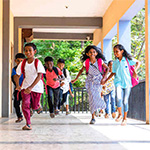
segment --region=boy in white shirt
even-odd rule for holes
[[[32,129],[31,125],[30,116],[30,99],[32,99],[31,106],[32,109],[37,111],[39,114],[42,110],[42,109],[40,105],[40,101],[41,95],[43,92],[44,91],[43,88],[42,74],[45,73],[45,70],[40,60],[34,58],[34,56],[36,52],[36,45],[33,43],[27,43],[24,48],[27,59],[24,59],[22,63],[19,64],[16,71],[18,79],[16,85],[16,90],[21,90],[22,100],[22,109],[24,116],[26,120],[26,125],[21,129],[26,130],[30,130]],[[19,85],[19,77],[22,73],[24,77],[24,78],[21,88]]]
[[[61,81],[60,88],[59,98],[58,109],[60,109],[60,106],[64,104],[67,100],[66,109],[66,115],[70,114],[69,109],[69,100],[68,102],[67,99],[67,97],[69,89],[70,88],[69,83],[71,82],[71,78],[69,72],[65,67],[64,69],[65,64],[65,60],[63,59],[58,59],[57,64],[58,68],[62,71],[65,78],[65,79]]]

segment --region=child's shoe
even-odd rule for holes
[[[55,117],[54,113],[50,113],[50,117],[53,118]]]
[[[95,124],[96,120],[95,119],[91,119],[90,124]]]
[[[106,113],[105,116],[105,118],[109,118],[109,114]]]
[[[32,129],[31,125],[26,125],[21,129],[24,130],[32,130]]]
[[[113,120],[116,116],[116,113],[114,111],[112,114],[112,115]]]
[[[41,106],[36,110],[38,114],[42,113],[43,112],[43,108]]]
[[[19,123],[24,120],[23,119],[22,117],[21,117],[19,118],[14,122]]]
[[[59,110],[55,110],[55,115],[59,115],[60,110],[59,112]]]
[[[66,115],[69,115],[71,113],[68,111],[66,111]]]

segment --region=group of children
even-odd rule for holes
[[[23,119],[19,106],[20,105],[20,101],[22,98],[22,109],[24,116],[26,120],[26,125],[21,129],[26,130],[32,130],[30,118],[32,114],[32,110],[36,110],[38,114],[42,112],[42,108],[40,104],[40,98],[43,91],[43,76],[46,80],[46,91],[48,95],[48,102],[49,106],[50,116],[52,118],[59,114],[60,106],[66,102],[66,115],[69,114],[68,91],[73,95],[71,91],[70,83],[74,83],[82,73],[85,69],[87,74],[86,83],[86,89],[88,93],[89,106],[92,116],[90,124],[95,124],[95,114],[96,110],[101,109],[99,110],[105,109],[106,112],[105,117],[107,118],[109,115],[109,96],[111,97],[112,115],[113,119],[116,117],[115,102],[115,88],[117,95],[117,107],[119,114],[116,119],[116,121],[122,121],[122,125],[126,125],[128,108],[128,99],[132,85],[131,82],[131,78],[129,70],[126,59],[126,57],[130,65],[136,65],[134,73],[134,76],[136,76],[136,70],[140,67],[140,62],[132,58],[122,45],[118,44],[114,47],[114,54],[116,58],[115,62],[110,61],[107,66],[104,62],[106,57],[102,54],[101,49],[93,45],[88,45],[83,52],[81,58],[82,63],[83,61],[83,66],[75,79],[71,81],[71,78],[68,70],[64,68],[66,62],[62,59],[58,59],[57,64],[58,67],[54,67],[53,58],[48,56],[44,59],[45,63],[45,68],[40,61],[34,57],[37,49],[35,43],[27,43],[24,48],[25,56],[21,53],[17,53],[15,60],[17,66],[13,68],[12,76],[12,80],[15,85],[14,96],[14,105],[18,119],[15,121],[20,123]],[[123,100],[124,102],[124,116],[123,116],[121,108]],[[53,97],[54,95],[54,103],[52,102]],[[104,96],[104,100],[102,99],[102,95]]]
[[[45,84],[47,95],[48,93],[48,100],[50,115],[51,118],[54,118],[56,114],[57,115],[58,115],[60,110],[60,106],[64,104],[66,101],[66,115],[70,114],[69,113],[69,106],[68,93],[69,91],[73,97],[70,86],[71,78],[68,70],[64,68],[65,64],[65,62],[63,59],[59,59],[57,63],[58,67],[54,67],[53,64],[53,58],[51,57],[47,57],[44,59],[45,63],[45,68],[42,64],[41,61],[35,58],[34,57],[35,54],[37,49],[35,44],[33,43],[27,43],[24,48],[24,51],[25,55],[21,53],[16,54],[15,61],[17,65],[13,68],[12,75],[12,80],[15,86],[14,95],[14,105],[18,119],[17,118],[16,122],[21,122],[23,119],[20,109],[20,102],[22,99],[22,111],[26,120],[26,125],[21,129],[26,130],[32,130],[30,118],[32,115],[32,110],[36,110],[39,115],[42,111],[42,108],[40,104],[40,101],[41,95],[44,91],[43,86],[43,84]],[[46,80],[46,84],[44,83],[43,76]],[[53,104],[52,98],[54,95],[54,102]],[[25,58],[26,55],[26,60]]]

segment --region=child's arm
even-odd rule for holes
[[[111,73],[107,79],[105,80],[104,84],[101,85],[103,85],[117,73]]]
[[[63,74],[59,76],[62,78],[53,78],[54,81],[61,81],[65,79],[65,78]]]
[[[69,86],[69,92],[72,97],[74,97],[74,96],[71,90],[70,85]]]
[[[107,77],[107,75],[109,72],[109,67],[104,63],[103,62],[103,66],[106,70],[106,71],[103,78],[102,77],[101,84],[103,85]]]
[[[14,80],[16,84],[16,89],[14,89],[20,91],[21,89],[20,84],[19,86],[19,81],[20,75],[15,74],[17,75],[14,76]]]
[[[74,80],[71,81],[71,83],[72,83],[76,82],[78,78],[82,73],[83,72],[85,67],[83,66]]]
[[[42,73],[38,73],[38,75],[34,81],[29,87],[25,89],[24,93],[27,94],[31,93],[32,88],[39,82],[42,76]]]
[[[141,62],[137,60],[136,63],[133,73],[132,77],[133,75],[133,78],[137,78],[137,73],[136,73],[139,68],[141,64]]]

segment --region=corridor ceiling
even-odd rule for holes
[[[16,17],[103,17],[103,16],[113,0],[10,0],[10,8],[15,18]],[[33,26],[33,32],[37,32],[58,33],[92,33],[94,32],[96,28],[86,28],[82,29],[72,28],[58,28],[48,27],[34,28]]]
[[[110,5],[113,0],[10,0],[10,8],[15,18],[16,17],[32,17],[56,17],[103,17],[104,14],[107,9]]]

